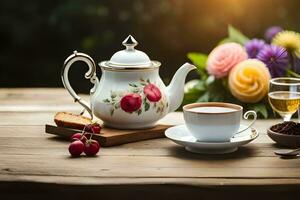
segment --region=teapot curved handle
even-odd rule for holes
[[[72,97],[73,97],[75,102],[77,102],[87,110],[91,117],[92,120],[93,118],[93,114],[91,109],[87,102],[82,99],[77,94],[73,89],[70,84],[68,77],[68,73],[71,66],[71,65],[77,61],[81,61],[85,62],[88,66],[89,68],[87,72],[85,74],[85,78],[91,80],[89,81],[95,85],[99,82],[97,77],[96,74],[96,66],[94,61],[89,55],[75,51],[74,50],[73,54],[68,57],[65,61],[62,68],[61,75],[62,81],[64,86],[68,91]],[[91,89],[91,93],[95,92],[95,86]]]

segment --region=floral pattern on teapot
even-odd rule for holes
[[[165,96],[156,85],[155,83],[151,83],[149,79],[145,80],[141,78],[138,82],[129,83],[129,87],[127,91],[111,91],[110,97],[102,100],[102,102],[111,105],[110,114],[112,117],[115,111],[120,109],[125,112],[139,115],[143,112],[147,112],[151,106],[158,114],[162,115],[169,106]]]
[[[159,68],[161,64],[159,61],[151,60],[147,54],[136,49],[138,43],[130,34],[122,43],[126,48],[116,52],[111,56],[110,60],[104,60],[99,63],[102,72],[102,76],[99,80],[96,74],[96,63],[89,55],[76,51],[65,60],[62,70],[62,80],[65,87],[73,98],[77,102],[89,113],[92,120],[94,116],[102,120],[104,125],[108,127],[123,129],[140,129],[154,127],[157,121],[164,117],[168,113],[176,110],[181,104],[183,99],[185,79],[188,72],[197,68],[187,62],[177,70],[169,85],[165,86],[159,75]],[[89,69],[85,74],[85,78],[89,79],[94,85],[90,92],[90,104],[79,97],[70,84],[68,74],[70,68],[76,61],[82,61],[88,65]]]

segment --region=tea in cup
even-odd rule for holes
[[[255,111],[248,111],[244,114],[244,118],[247,119],[249,115],[253,115],[254,117],[251,123],[247,127],[242,130],[240,130],[241,121],[243,113],[243,107],[235,104],[226,103],[218,102],[210,102],[206,103],[196,103],[185,105],[183,108],[184,119],[188,130],[198,141],[209,142],[227,142],[236,134],[244,131],[251,127],[256,120],[257,116]]]

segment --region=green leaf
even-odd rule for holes
[[[209,102],[209,100],[210,96],[208,91],[206,92],[201,96],[198,98],[197,102]]]
[[[204,80],[199,80],[199,82],[195,85],[194,89],[198,90],[196,91],[202,91],[200,92],[206,91],[206,87],[205,82]]]
[[[200,95],[201,97],[201,93],[186,93],[184,96],[184,98],[182,104],[184,105],[196,102],[199,98]]]
[[[140,108],[137,112],[138,116],[139,115],[143,112],[142,111]]]
[[[114,113],[114,111],[113,107],[110,111],[110,112],[111,117]]]
[[[115,109],[121,108],[120,107],[120,102],[119,102],[114,105]]]
[[[160,107],[157,107],[156,113],[158,113],[162,110],[161,109]]]
[[[217,44],[219,45],[231,42],[235,42],[233,41],[229,38],[228,37],[223,39]]]
[[[199,80],[195,79],[186,83],[185,87],[184,88],[184,92],[185,92],[183,101],[183,105],[196,102],[199,98],[206,90],[207,89],[205,84],[205,80]]]
[[[210,85],[214,83],[215,79],[215,77],[211,75],[206,79],[205,83],[206,85]]]
[[[130,86],[133,87],[139,87],[137,85],[133,83],[129,83]]]
[[[110,100],[108,99],[104,99],[103,102],[106,103],[110,103]]]
[[[300,74],[297,73],[289,69],[288,71],[287,69],[287,75],[289,75],[293,77],[300,78]]]
[[[118,95],[116,93],[112,92],[111,94],[111,98],[113,99]]]
[[[209,57],[205,54],[191,52],[187,54],[187,56],[193,63],[197,68],[197,70],[201,78],[201,79],[205,79],[208,75],[207,70],[206,72],[206,67],[207,57]]]
[[[150,107],[150,104],[147,102],[145,102],[144,107],[145,111],[148,111]]]
[[[251,108],[257,112],[257,114],[261,114],[264,118],[268,118],[268,113],[266,105],[263,103],[256,103],[258,104],[254,104],[250,106]]]
[[[199,69],[204,69],[206,68],[206,64],[208,56],[206,54],[191,52],[192,53],[188,53],[187,56],[196,66]]]
[[[249,42],[249,38],[247,37],[237,29],[230,25],[228,27],[228,37],[229,41],[240,43],[242,45],[244,45],[248,40]]]
[[[201,91],[205,91],[206,89],[205,85],[205,81],[203,80],[199,80],[196,79],[189,81],[185,84],[184,88],[184,92],[187,93],[192,93]]]
[[[137,88],[132,88],[131,91],[133,93],[140,93],[140,90]]]

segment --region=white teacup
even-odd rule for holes
[[[247,119],[249,115],[253,115],[254,117],[251,123],[247,127],[242,130],[239,130],[241,122],[243,111],[243,107],[235,104],[226,103],[218,102],[209,102],[207,103],[195,103],[186,105],[183,107],[184,119],[187,127],[190,132],[198,141],[213,142],[226,142],[231,140],[229,139],[236,134],[244,131],[251,127],[256,120],[257,116],[255,111],[248,111],[244,114],[244,118]]]

